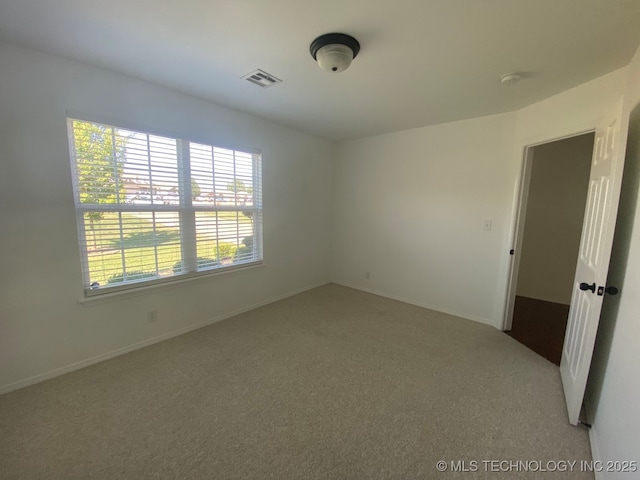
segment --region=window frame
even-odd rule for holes
[[[71,172],[81,266],[84,298],[89,299],[112,294],[128,292],[179,283],[192,279],[219,275],[262,265],[264,264],[263,243],[262,164],[262,151],[252,147],[234,147],[215,145],[209,141],[200,141],[164,132],[160,133],[147,128],[132,127],[122,122],[106,121],[68,111],[66,117]],[[178,191],[179,203],[166,205],[161,204],[93,203],[81,203],[79,196],[79,176],[73,125],[73,121],[86,122],[116,129],[120,129],[145,135],[163,137],[176,141],[177,164],[179,186]],[[98,288],[92,288],[91,283],[89,263],[88,240],[84,215],[89,212],[110,212],[114,213],[141,212],[151,213],[164,212],[178,213],[179,223],[181,259],[184,271],[162,277],[146,278],[113,285],[102,285]],[[253,189],[252,194],[252,205],[218,205],[214,200],[213,205],[194,205],[192,195],[190,152],[191,144],[232,151],[251,155]],[[252,252],[253,260],[198,269],[197,255],[196,212],[239,212],[251,211],[253,215],[253,241]],[[234,172],[233,181],[238,180]]]

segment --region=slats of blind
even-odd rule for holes
[[[94,212],[84,212],[82,219],[84,235],[83,247],[88,271],[88,282],[93,288],[130,283],[170,276],[180,269],[182,243],[178,212]]]
[[[197,243],[197,253],[198,261],[207,262],[211,265],[228,265],[251,262],[259,260],[258,251],[253,248],[255,242],[256,232],[255,226],[258,221],[260,215],[253,211],[235,212],[226,211],[222,212],[196,212],[195,216]]]
[[[198,194],[193,196],[193,205],[205,205],[213,203],[217,205],[238,206],[254,206],[254,154],[236,151],[193,143],[190,143],[190,154],[192,185]]]
[[[69,123],[73,175],[86,289],[92,292],[104,288],[165,279],[174,276],[228,267],[261,260],[262,215],[260,157],[257,153],[232,150],[70,118]],[[180,162],[180,155],[188,155],[188,162]],[[190,190],[191,200],[185,202],[185,193]],[[182,193],[180,185],[190,185]]]
[[[139,204],[179,204],[178,192],[180,173],[178,167],[177,141],[173,139],[136,132],[121,130],[118,131],[127,138],[125,153],[125,161],[121,171],[122,182],[125,195],[119,199],[122,203]]]

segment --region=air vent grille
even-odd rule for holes
[[[281,82],[283,81],[274,76],[262,70],[258,69],[245,75],[241,78],[261,87],[262,88],[266,88]]]

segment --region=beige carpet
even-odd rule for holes
[[[486,472],[482,460],[524,460],[547,468],[547,461],[591,459],[586,430],[568,425],[557,367],[506,335],[490,327],[339,286],[327,285],[156,345],[0,397],[0,479],[306,479],[593,478],[592,474]],[[437,460],[478,462],[476,473],[437,472]]]

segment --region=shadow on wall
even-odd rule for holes
[[[621,292],[618,296],[605,296],[597,335],[595,349],[588,380],[585,404],[589,421],[593,422],[598,406],[616,324],[621,295],[624,295],[624,283],[630,246],[631,238],[640,182],[640,103],[631,112],[629,124],[629,132],[620,200],[613,243],[611,259],[607,281],[607,285],[617,286]]]

